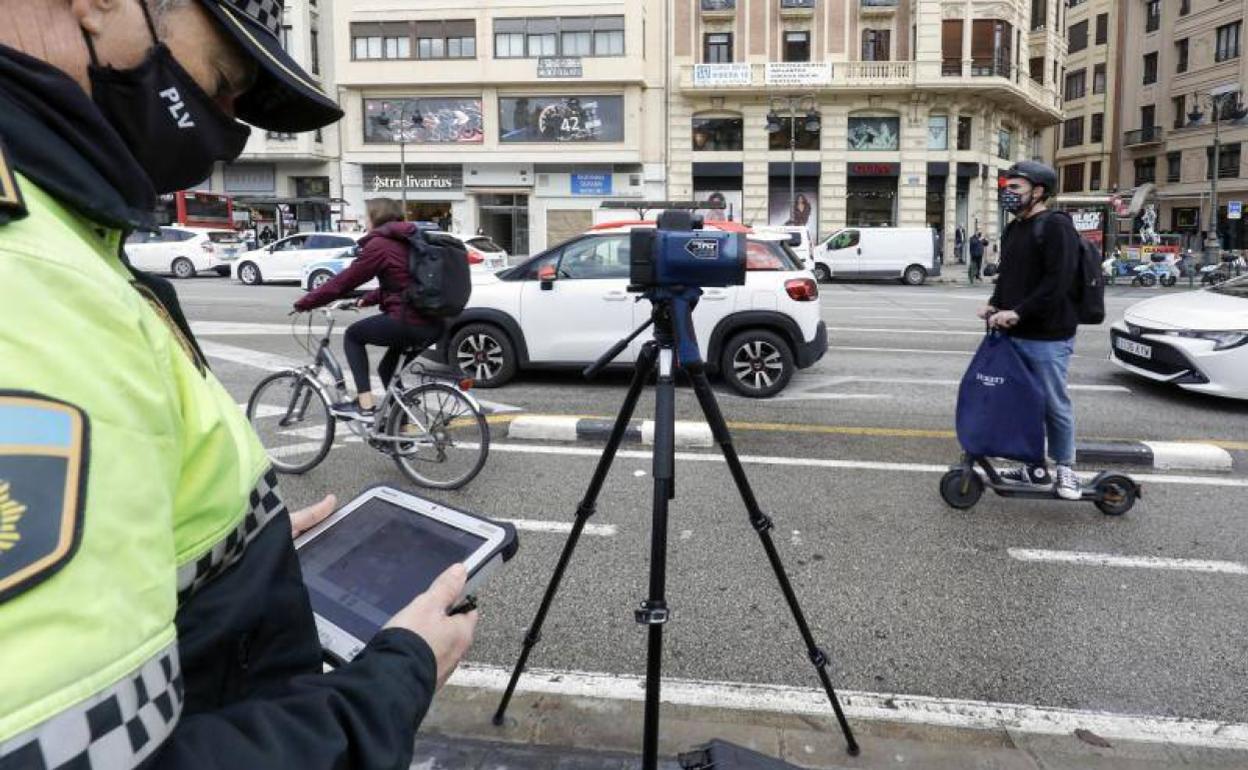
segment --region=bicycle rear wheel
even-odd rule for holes
[[[332,447],[335,431],[335,420],[321,391],[305,373],[297,371],[285,371],[272,374],[262,380],[253,391],[248,401],[246,413],[276,471],[289,474],[300,474],[309,471],[322,461]]]
[[[459,390],[443,383],[428,383],[405,390],[390,409],[385,422],[387,437],[412,439],[390,445],[396,463],[407,477],[420,486],[441,489],[457,489],[468,483],[479,473],[487,458],[489,447],[489,426],[484,417]]]

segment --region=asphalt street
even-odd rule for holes
[[[775,518],[777,543],[817,636],[833,658],[836,685],[859,690],[1248,723],[1248,643],[1242,630],[1248,625],[1248,474],[1248,404],[1194,396],[1138,380],[1108,363],[1108,329],[1082,328],[1071,373],[1080,437],[1213,441],[1232,451],[1237,470],[1218,475],[1144,473],[1145,499],[1123,518],[1104,517],[1089,505],[986,498],[970,513],[949,510],[936,493],[939,467],[957,458],[952,429],[956,384],[983,332],[973,313],[989,289],[864,283],[824,286],[821,300],[832,349],[776,400],[754,401],[719,392],[760,501]],[[817,682],[725,467],[711,453],[690,452],[678,461],[677,496],[671,517],[666,673],[696,679],[816,686]],[[632,621],[632,609],[645,594],[649,544],[650,460],[641,449],[620,456],[592,522],[605,527],[583,539],[531,664],[548,668],[637,674],[644,670],[644,632]],[[498,408],[490,457],[481,475],[462,491],[427,495],[491,517],[569,523],[598,455],[594,444],[527,444],[506,439],[506,414],[614,415],[627,378],[619,372],[587,384],[574,372],[524,375],[507,387],[477,393]],[[201,278],[176,284],[187,312],[217,374],[241,403],[265,371],[304,357],[285,316],[298,287],[244,287],[225,279]],[[510,666],[564,539],[561,534],[524,530],[520,554],[488,585],[472,662]],[[282,479],[287,500],[296,508],[332,491],[344,499],[372,483],[411,488],[390,460],[357,443],[344,443],[310,474]],[[1110,287],[1109,316],[1157,291]],[[677,416],[699,418],[692,394],[681,389]],[[1071,563],[1071,552],[1105,556]],[[649,418],[652,401],[647,397],[637,415]]]

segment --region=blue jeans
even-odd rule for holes
[[[1028,368],[1040,383],[1046,399],[1046,429],[1048,454],[1057,465],[1073,465],[1075,458],[1074,420],[1073,409],[1067,390],[1067,377],[1070,359],[1074,349],[1074,337],[1063,340],[1037,340],[1010,338]]]

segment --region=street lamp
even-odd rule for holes
[[[1204,94],[1195,93],[1193,97],[1193,109],[1188,115],[1190,128],[1202,124],[1204,116],[1200,109],[1201,103],[1207,100],[1210,108],[1214,131],[1214,136],[1212,160],[1210,165],[1211,189],[1209,221],[1206,240],[1204,245],[1206,254],[1220,252],[1221,244],[1217,227],[1218,202],[1217,188],[1220,171],[1220,121],[1225,118],[1235,121],[1241,121],[1248,113],[1235,94],[1236,102],[1224,105],[1225,98],[1233,94],[1212,93]]]
[[[817,134],[821,129],[820,114],[817,109],[817,98],[812,94],[798,96],[770,97],[766,128],[768,134],[776,134],[784,130],[777,107],[786,112],[789,120],[790,178],[790,221],[797,222],[795,182],[795,172],[796,166],[795,155],[797,140],[796,130],[798,114],[804,111],[805,117],[803,126],[806,133]]]
[[[407,214],[407,192],[405,158],[405,148],[408,132],[424,120],[418,109],[408,115],[407,110],[415,105],[415,101],[404,101],[399,108],[397,118],[389,116],[391,104],[387,102],[382,104],[382,114],[375,118],[377,124],[384,128],[391,129],[394,140],[400,145],[400,184],[402,206],[405,218]]]

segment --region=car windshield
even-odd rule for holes
[[[209,240],[214,243],[239,243],[241,239],[239,235],[231,231],[213,231],[208,233]]]
[[[498,253],[504,250],[496,244],[488,237],[480,236],[471,238],[467,242],[468,244],[483,252],[490,253]]]
[[[1216,285],[1210,288],[1209,291],[1216,293],[1248,299],[1248,276],[1241,276]]]

